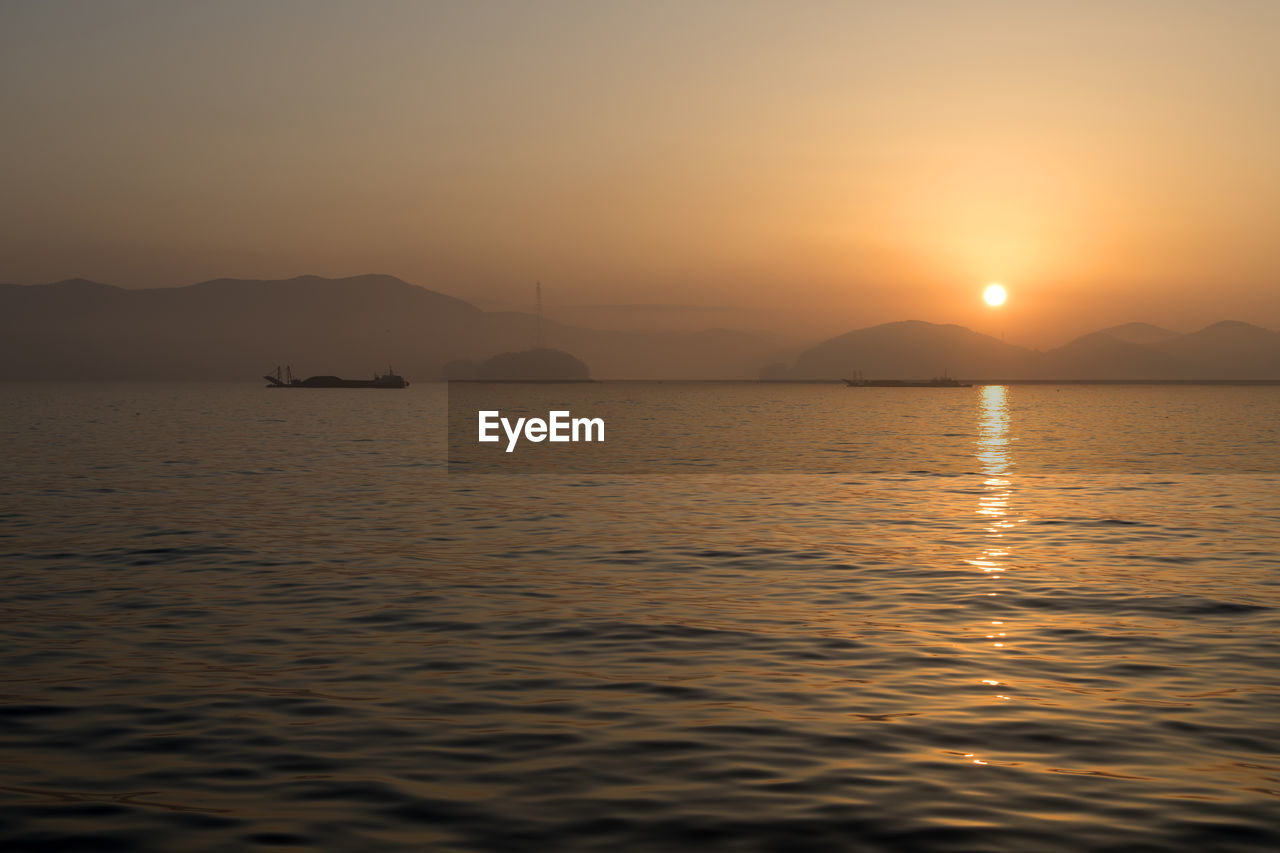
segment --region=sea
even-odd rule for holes
[[[563,392],[610,409],[610,431],[663,435],[658,447],[606,443],[580,465],[474,467],[451,452],[449,387],[419,382],[404,390],[268,390],[255,383],[66,383],[0,384],[0,848],[9,851],[845,851],[1213,851],[1280,850],[1280,386],[1004,385],[935,389],[772,383],[596,383]]]

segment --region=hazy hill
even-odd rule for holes
[[[1195,332],[1152,345],[1154,349],[1184,363],[1189,378],[1207,379],[1226,378],[1253,379],[1280,379],[1280,334],[1254,325],[1238,321],[1221,321]]]
[[[381,274],[333,280],[312,276],[276,281],[220,279],[180,288],[128,290],[78,279],[41,286],[0,285],[0,378],[133,378],[252,379],[285,362],[302,375],[326,374],[360,377],[391,366],[414,382],[439,378],[443,364],[459,358],[479,363],[498,353],[528,349],[537,339],[537,320],[529,314],[485,312],[462,300]],[[603,378],[753,378],[761,363],[776,355],[773,346],[756,336],[727,332],[641,334],[588,330],[547,322],[542,330],[547,345],[570,352],[590,365],[593,375]]]
[[[490,358],[476,368],[476,378],[486,380],[578,381],[589,379],[590,373],[588,365],[566,352],[545,348],[538,348],[517,352],[501,353]]]
[[[286,362],[300,375],[368,376],[390,365],[414,382],[441,378],[446,363],[465,374],[497,354],[527,350],[539,341],[537,317],[519,312],[486,312],[462,300],[381,274],[333,280],[310,276],[278,281],[216,280],[181,288],[128,290],[79,279],[39,286],[0,285],[0,378],[253,379]],[[906,321],[851,331],[801,352],[790,365],[778,363],[785,355],[761,337],[731,330],[643,333],[594,330],[546,321],[542,328],[542,346],[567,352],[588,364],[593,377],[717,379],[750,378],[836,379],[860,371],[869,378],[926,378],[944,373],[970,379],[1280,379],[1280,334],[1244,322],[1225,321],[1186,335],[1142,323],[1130,323],[1082,336],[1047,353],[1015,346],[959,326]]]
[[[868,378],[928,378],[946,373],[958,377],[1030,378],[1036,375],[1040,353],[1012,345],[957,325],[938,325],[916,320],[885,324],[853,331],[828,340],[801,354],[786,376],[796,379],[823,379],[846,377],[859,370]]]
[[[769,367],[771,378],[836,379],[860,369],[867,378],[925,379],[946,372],[958,378],[983,379],[1109,380],[1265,379],[1280,380],[1280,334],[1238,321],[1224,321],[1186,335],[1142,323],[1132,323],[1084,335],[1063,346],[1044,352],[1013,346],[961,327],[912,321],[886,324],[850,332],[826,341],[801,354],[792,368]]]
[[[1187,378],[1185,368],[1176,357],[1154,350],[1148,346],[1112,336],[1111,329],[1080,336],[1063,346],[1048,351],[1042,360],[1037,378],[1060,379],[1121,380],[1126,379],[1174,379]]]
[[[1132,322],[1100,330],[1097,334],[1105,335],[1123,342],[1144,345],[1157,343],[1178,337],[1181,333],[1143,322]]]
[[[659,331],[646,333],[609,331],[571,326],[548,320],[544,322],[542,338],[546,346],[567,351],[589,364],[592,377],[610,379],[755,379],[762,363],[778,356],[778,348],[769,341],[745,332],[717,329],[694,332]],[[515,312],[485,313],[484,326],[492,340],[510,341],[509,345],[494,348],[483,357],[507,350],[528,348],[537,338],[537,319],[535,315]]]
[[[182,288],[128,290],[78,281],[0,290],[0,371],[8,378],[222,378],[258,376],[279,363],[290,362],[302,373],[362,376],[392,364],[403,372],[423,373],[444,354],[466,345],[484,313],[465,302],[385,276],[372,275],[335,281],[309,276],[281,281],[217,280]]]

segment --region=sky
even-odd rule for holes
[[[0,2],[0,282],[30,284],[82,277],[126,287],[180,286],[209,279],[386,273],[496,309],[532,310],[534,281],[542,280],[549,315],[593,326],[740,327],[798,340],[900,319],[954,322],[1028,346],[1050,346],[1099,327],[1140,319],[1186,331],[1229,317],[1280,329],[1280,2],[1123,2],[574,2],[84,1]],[[989,281],[1004,283],[1010,299],[997,310],[980,300]]]

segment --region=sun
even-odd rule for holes
[[[1007,293],[1004,287],[997,283],[992,283],[984,291],[983,297],[987,304],[993,307],[1001,306],[1006,300]]]

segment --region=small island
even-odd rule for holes
[[[585,381],[591,379],[588,365],[580,359],[564,351],[547,348],[536,348],[522,351],[501,353],[488,359],[477,367],[475,378],[480,380],[519,381]]]

